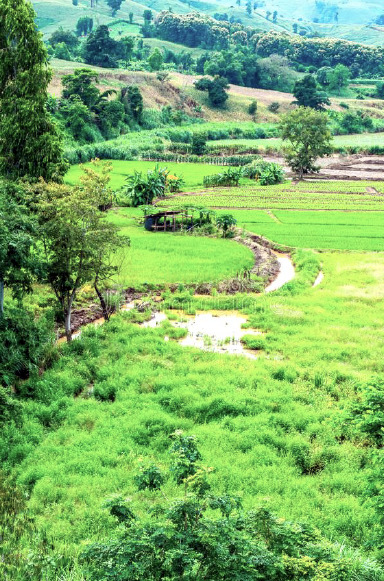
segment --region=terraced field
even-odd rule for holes
[[[182,195],[160,202],[160,204],[175,207],[186,205],[211,207],[219,213],[232,213],[237,220],[238,225],[249,231],[286,246],[305,248],[347,250],[384,251],[384,182],[333,182],[322,181],[315,182],[285,183],[277,186],[269,187],[254,186],[249,187],[213,189],[188,195]]]
[[[161,201],[159,205],[177,207],[188,205],[197,205],[219,209],[223,208],[240,209],[300,209],[323,210],[384,210],[384,182],[340,182],[323,182],[302,182],[298,184],[286,183],[274,186],[265,187],[261,186],[242,186],[238,188],[217,188],[189,194],[177,196]]]

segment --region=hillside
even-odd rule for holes
[[[153,0],[150,5],[130,0],[124,0],[115,18],[111,17],[111,10],[108,6],[106,0],[98,0],[93,8],[90,0],[79,0],[78,6],[73,6],[72,0],[31,0],[38,17],[38,26],[45,36],[49,35],[54,30],[61,26],[67,29],[74,29],[78,19],[83,16],[91,16],[100,24],[109,24],[118,18],[128,20],[130,11],[134,16],[134,22],[142,25],[143,21],[142,15],[144,10],[150,8],[154,14],[170,8],[176,13],[183,14],[195,10],[200,13],[212,16],[216,13],[227,13],[229,18],[233,16],[236,20],[241,19],[244,25],[249,26],[265,31],[274,30],[281,31],[289,27],[289,23],[274,23],[266,19],[265,12],[261,10],[253,11],[250,17],[247,13],[244,0],[240,7],[227,0],[220,2],[213,0],[206,1],[194,0],[187,2],[180,0],[171,0],[167,2],[160,0]]]
[[[340,38],[375,45],[384,44],[384,30],[374,22],[383,12],[382,3],[375,0],[363,0],[351,2],[345,0],[317,2],[313,0],[304,4],[298,0],[289,1],[285,0],[263,0],[253,3],[254,8],[249,16],[246,10],[246,0],[240,0],[240,6],[227,0],[220,2],[213,0],[206,1],[194,0],[187,2],[180,0],[171,0],[167,2],[160,0],[153,0],[150,5],[130,0],[125,0],[114,19],[105,0],[97,0],[96,5],[91,8],[91,0],[79,0],[79,5],[74,7],[71,0],[31,0],[38,16],[38,26],[46,38],[61,25],[65,29],[73,30],[78,19],[83,16],[92,16],[98,24],[111,24],[119,20],[119,29],[128,25],[120,20],[129,20],[129,12],[133,14],[134,25],[124,30],[125,34],[139,34],[139,27],[143,22],[143,11],[149,8],[156,14],[162,10],[171,8],[175,13],[184,14],[195,10],[200,13],[212,16],[225,13],[229,18],[240,19],[243,24],[261,31],[273,30],[292,33],[294,24],[298,26],[298,30],[307,35],[316,34],[326,37]],[[271,16],[276,10],[277,14],[274,22]]]
[[[292,94],[276,91],[250,88],[231,84],[229,90],[229,98],[224,108],[215,109],[210,106],[207,94],[195,89],[193,85],[198,77],[190,75],[173,72],[169,75],[169,80],[165,82],[158,80],[155,73],[136,71],[105,69],[84,64],[56,59],[52,59],[51,63],[54,70],[54,76],[49,88],[50,93],[58,97],[61,93],[61,79],[63,75],[68,74],[79,68],[86,67],[99,72],[99,88],[103,90],[110,89],[118,89],[125,86],[134,85],[139,85],[143,98],[145,107],[159,109],[168,105],[176,109],[180,109],[192,117],[197,117],[208,121],[219,122],[224,121],[233,122],[252,121],[253,117],[247,110],[251,102],[256,100],[258,105],[256,122],[275,122],[279,121],[279,115],[269,111],[268,106],[275,101],[280,104],[279,113],[287,111],[294,98]],[[384,118],[384,101],[378,99],[360,100],[342,97],[333,97],[331,101],[333,110],[341,111],[340,101],[346,102],[351,110],[363,110],[371,116],[377,118]]]

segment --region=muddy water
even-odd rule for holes
[[[229,314],[225,311],[220,313],[218,312],[204,312],[196,314],[193,318],[184,322],[174,324],[187,329],[188,333],[186,337],[180,341],[180,345],[196,347],[208,351],[219,353],[226,353],[238,355],[243,355],[249,358],[256,359],[255,354],[245,348],[241,342],[241,338],[246,334],[261,335],[261,332],[247,329],[242,329],[242,325],[247,322],[247,318],[236,313]]]
[[[219,311],[199,312],[193,316],[186,315],[181,311],[174,311],[180,316],[180,321],[171,321],[172,325],[179,328],[183,328],[187,330],[187,336],[178,342],[184,346],[195,347],[207,351],[245,356],[249,358],[256,359],[256,355],[251,351],[246,349],[241,342],[241,338],[246,334],[261,335],[262,332],[248,329],[242,329],[242,325],[247,322],[246,317],[241,315],[236,311]],[[154,328],[162,323],[168,317],[163,313],[155,313],[152,319],[142,324],[141,326]]]
[[[288,255],[273,251],[280,265],[280,269],[277,276],[265,289],[266,293],[272,292],[281,288],[285,284],[290,281],[294,279],[295,275],[295,271],[293,263]]]

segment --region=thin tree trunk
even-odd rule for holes
[[[102,310],[103,316],[106,322],[107,321],[108,321],[110,317],[107,305],[103,296],[100,290],[97,285],[97,281],[94,282],[94,287],[99,299]]]
[[[70,298],[67,311],[66,310],[65,317],[65,333],[67,340],[69,343],[72,339],[71,320],[71,315],[73,300],[73,298]]]
[[[4,280],[2,279],[0,279],[0,316],[2,316],[4,311]]]

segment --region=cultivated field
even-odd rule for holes
[[[129,236],[131,243],[130,247],[123,251],[123,256],[119,255],[122,260],[122,267],[117,281],[125,288],[133,287],[137,289],[146,284],[155,285],[181,283],[194,283],[209,282],[213,283],[233,277],[239,272],[252,267],[253,263],[253,255],[249,249],[230,240],[214,238],[195,237],[183,235],[174,235],[170,233],[161,233],[157,235],[146,231],[143,226],[136,223],[135,219],[142,217],[142,212],[129,208],[122,208],[110,215],[110,220],[121,228],[121,234]]]

